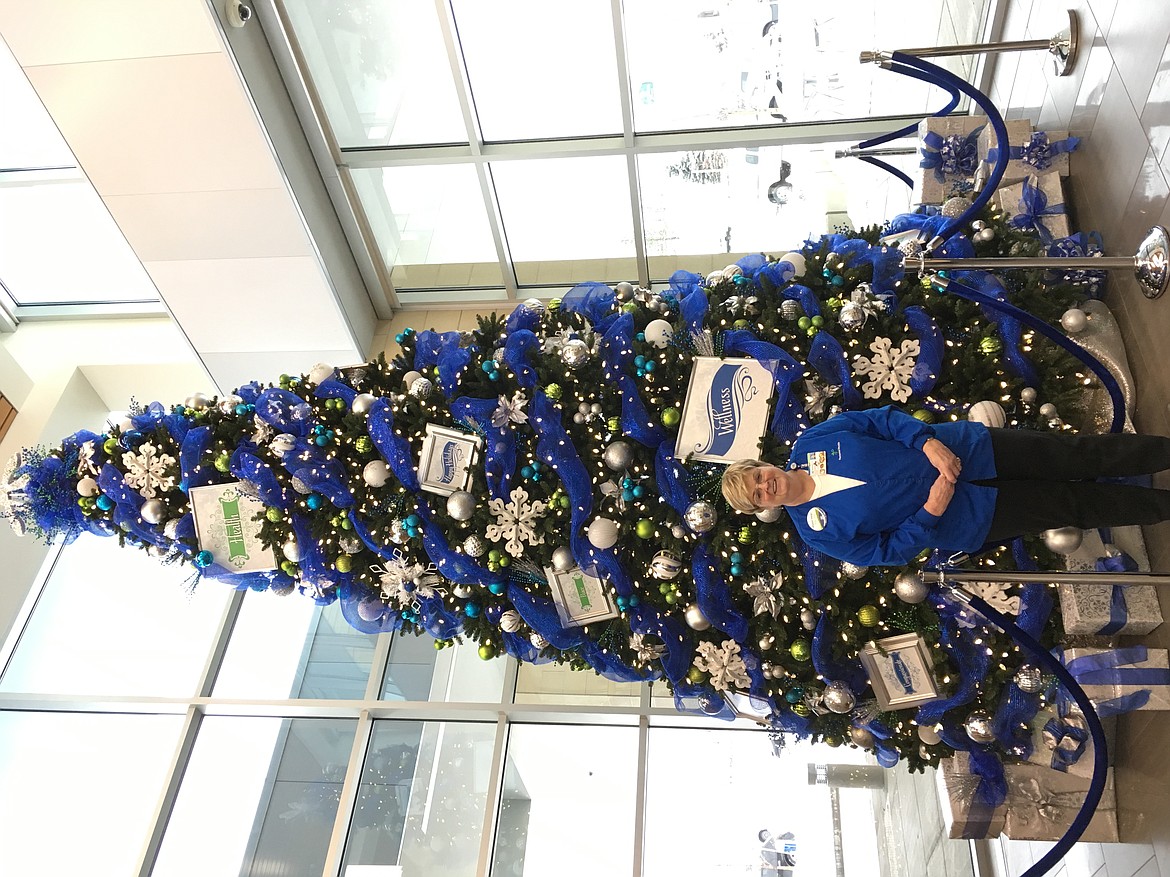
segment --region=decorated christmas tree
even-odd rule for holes
[[[733,445],[781,466],[799,431],[842,410],[895,404],[926,422],[967,417],[1023,429],[1095,429],[1087,372],[1058,346],[1000,313],[938,291],[902,269],[901,239],[934,234],[944,217],[913,214],[879,228],[828,235],[778,257],[752,255],[705,277],[680,269],[661,290],[586,282],[547,304],[531,299],[506,316],[481,316],[476,332],[403,331],[395,358],[242,386],[229,396],[135,409],[120,427],[74,434],[52,451],[25,451],[6,474],[8,516],[46,540],[92,532],[193,567],[196,578],[338,604],[347,621],[361,632],[429,633],[438,648],[470,640],[485,660],[506,654],[528,662],[555,661],[624,681],[662,680],[680,708],[725,717],[747,710],[780,733],[872,748],[882,763],[930,764],[965,746],[971,726],[1011,755],[1020,698],[1034,698],[1043,682],[1008,638],[938,592],[920,570],[844,566],[801,545],[781,510],[739,516],[720,498],[719,479]],[[874,700],[858,656],[869,642],[900,634],[922,634],[941,697],[915,710],[883,710]],[[1093,275],[962,273],[966,282],[1055,324],[1092,291]],[[948,255],[1037,253],[1040,240],[992,213],[945,245]],[[691,438],[724,415],[706,403],[712,380],[738,401],[761,396],[768,404],[758,424],[715,425],[727,441]],[[1038,540],[999,547],[976,560],[1003,568],[1058,568],[1062,560]],[[1047,585],[1020,588],[1021,623],[1052,642],[1060,632]]]

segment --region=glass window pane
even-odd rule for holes
[[[286,0],[285,6],[336,140],[342,148],[467,142],[466,130],[434,4],[411,0],[349,0],[343,3],[323,3],[318,0]]]
[[[4,840],[2,853],[3,871],[9,874],[133,874],[184,722],[181,716],[119,715],[19,712],[2,712],[0,718],[0,823]]]
[[[637,278],[629,182],[625,159],[619,156],[492,162],[491,171],[496,184],[501,212],[519,285],[571,284],[587,280],[613,281]]]
[[[381,699],[468,703],[501,703],[509,660],[483,660],[478,653],[478,645],[465,643],[436,650],[429,636],[395,635],[392,642]]]
[[[476,171],[472,165],[442,165],[432,166],[356,169],[351,173],[396,289],[500,286],[503,282],[497,253]]]
[[[846,145],[828,143],[648,154],[638,158],[647,249],[652,280],[664,280],[679,267],[679,258],[685,256],[689,270],[708,272],[723,268],[749,252],[762,252],[778,256],[801,245],[805,239],[844,224],[859,228],[908,210],[911,189],[893,175],[853,158],[835,159],[835,151]],[[885,157],[905,172],[916,166],[915,155]]]
[[[511,727],[491,874],[497,877],[540,877],[551,874],[630,874],[633,854],[638,729],[614,727],[520,725]],[[672,874],[715,874],[719,871],[682,866]],[[681,847],[692,845],[679,843],[678,829],[694,822],[694,813],[686,820],[675,824],[674,845]],[[694,812],[705,812],[712,807],[710,801]],[[589,826],[604,826],[600,835]]]
[[[364,699],[377,637],[356,631],[346,623],[337,606],[317,606],[310,598],[294,595],[278,597],[270,593],[249,592],[245,597],[214,686],[215,697],[272,699],[295,698],[326,699]]]
[[[158,301],[156,289],[95,190],[80,171],[75,169],[0,174],[0,278],[19,305]]]
[[[873,0],[826,0],[817,4],[739,3],[715,4],[700,0],[629,0],[624,4],[635,124],[637,131],[679,130],[868,117],[938,109],[946,103],[947,95],[914,79],[858,62],[860,51],[978,42],[985,4],[922,4],[912,16],[890,15],[889,5]],[[972,72],[972,56],[938,60],[965,78]]]
[[[322,874],[356,730],[356,720],[209,717],[203,721],[160,850],[152,877],[204,877],[211,874],[268,875]]]
[[[471,877],[476,871],[496,729],[494,724],[379,721],[375,725],[366,758],[343,860],[343,873],[354,865],[382,866],[387,874]]]
[[[636,707],[640,704],[641,686],[635,683],[623,683],[607,679],[592,672],[573,671],[569,666],[550,662],[538,665],[525,663],[519,665],[515,696],[515,702],[525,704],[541,704]]]
[[[0,682],[0,691],[20,692],[183,697],[193,695],[232,590],[210,579],[188,594],[191,569],[163,565],[145,552],[119,548],[116,540],[86,536],[63,548]]]
[[[573,4],[571,18],[566,20],[563,9],[544,0],[456,0],[453,5],[475,105],[485,141],[549,138],[619,133],[622,127],[614,33],[609,0],[581,0]],[[565,39],[570,36],[574,46],[588,48],[566,54]]]
[[[75,165],[74,157],[30,83],[4,41],[0,38],[0,119],[4,120],[0,128],[0,168],[25,168]]]

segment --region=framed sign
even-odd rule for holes
[[[230,570],[242,573],[277,569],[273,550],[263,546],[260,540],[261,523],[254,518],[264,512],[264,503],[239,491],[240,481],[226,484],[212,485],[190,489],[188,493],[198,542],[200,549],[210,551],[216,564]]]
[[[593,622],[615,618],[619,613],[610,599],[604,583],[599,579],[586,573],[579,566],[561,572],[548,566],[545,571],[555,606],[563,627],[579,627]]]
[[[472,469],[477,459],[481,441],[477,436],[454,429],[436,426],[428,423],[422,446],[418,470],[420,485],[423,490],[442,495],[449,495],[458,490],[464,490],[470,482]]]
[[[759,360],[742,358],[695,357],[683,407],[675,454],[680,459],[692,458],[704,461],[730,463],[743,459],[756,459],[759,454],[759,444],[767,429],[770,402],[774,393],[774,377]]]
[[[868,676],[879,706],[884,710],[894,710],[914,707],[939,698],[938,685],[933,673],[933,665],[925,639],[920,634],[904,634],[870,643],[861,650],[859,657]]]

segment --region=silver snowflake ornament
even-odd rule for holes
[[[385,559],[382,565],[371,565],[370,570],[378,576],[381,590],[384,597],[401,608],[409,607],[418,600],[432,597],[440,591],[432,585],[430,573],[434,572],[434,567],[426,567],[421,564],[409,562],[400,551],[395,550],[390,557]]]
[[[891,338],[878,337],[868,347],[874,354],[873,358],[857,355],[854,360],[854,370],[857,374],[870,376],[871,380],[862,385],[863,396],[877,400],[885,390],[895,402],[907,401],[912,393],[909,382],[916,365],[915,357],[921,352],[918,339],[906,339],[897,348],[893,348]]]
[[[95,443],[92,439],[81,444],[78,449],[78,474],[95,476],[100,473],[100,468],[95,461],[95,457],[97,450]]]
[[[541,501],[529,501],[528,492],[522,487],[517,487],[510,492],[510,501],[494,498],[489,501],[489,511],[496,516],[496,523],[488,525],[486,532],[487,538],[494,543],[506,538],[505,549],[512,557],[521,557],[524,551],[524,543],[535,546],[544,542],[544,537],[536,532],[536,522],[544,516],[547,511],[547,505]]]
[[[744,660],[741,655],[739,644],[728,638],[719,646],[705,641],[699,643],[693,665],[708,674],[712,686],[721,691],[732,689],[749,689],[751,683]]]
[[[172,472],[177,462],[176,458],[161,452],[151,442],[146,442],[139,446],[138,452],[130,451],[123,454],[122,461],[126,469],[125,480],[128,485],[136,490],[146,499],[154,498],[159,492],[167,492],[175,486],[175,478]]]

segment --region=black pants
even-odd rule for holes
[[[1092,480],[1098,478],[1150,474],[1170,468],[1170,438],[1136,434],[1072,435],[1024,430],[989,429],[998,478],[977,483],[997,487],[997,502],[987,542],[995,542],[1058,527],[1073,526],[1083,529],[1149,524],[1170,520],[1170,491]]]

